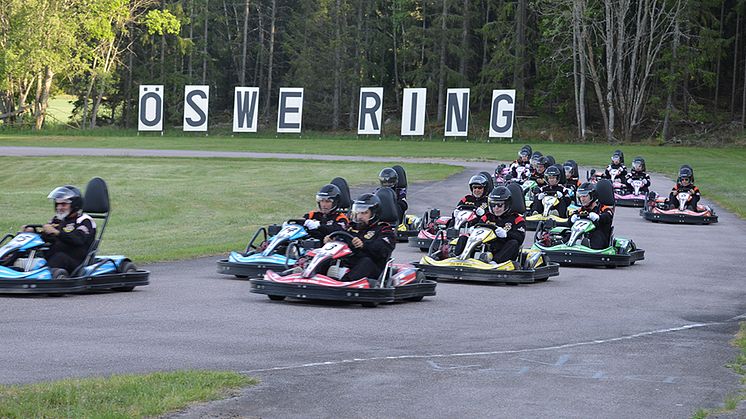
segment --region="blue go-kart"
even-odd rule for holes
[[[244,252],[232,251],[227,259],[217,261],[217,272],[222,274],[231,275],[241,279],[262,277],[267,270],[283,271],[295,265],[300,257],[304,255],[308,249],[321,247],[321,241],[311,238],[308,232],[303,225],[304,219],[293,219],[288,221],[281,226],[273,225],[262,227],[257,231],[249,242]]]
[[[64,269],[52,268],[48,266],[43,253],[48,249],[48,245],[39,233],[42,225],[28,225],[36,231],[5,235],[0,241],[0,294],[61,294],[100,290],[111,291],[131,291],[137,286],[149,285],[149,272],[137,269],[130,259],[124,256],[105,256],[97,255],[97,250],[109,218],[110,207],[108,189],[104,180],[97,177],[90,180],[86,189],[83,211],[93,218],[103,220],[97,236],[92,243],[85,259],[73,272],[68,272]]]

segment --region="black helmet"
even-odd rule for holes
[[[577,163],[573,160],[567,160],[563,165],[565,171],[566,177],[567,178],[575,178],[579,176],[577,165]]]
[[[504,171],[507,166],[504,164],[499,164],[495,169],[494,173],[496,177],[497,176],[502,176],[502,172]]]
[[[361,228],[366,225],[370,225],[378,221],[381,211],[381,202],[378,196],[370,193],[365,193],[353,201],[351,212],[351,220],[357,228]],[[370,220],[366,223],[362,223],[357,220],[357,214],[370,209],[371,213]]]
[[[320,210],[320,201],[325,199],[333,201],[333,205],[330,211],[333,211],[337,209],[339,205],[341,195],[341,191],[336,185],[332,184],[328,184],[321,187],[316,196],[317,205],[319,205]]]
[[[487,178],[485,178],[485,176],[481,174],[477,174],[477,175],[472,176],[469,181],[469,187],[473,194],[473,186],[477,185],[482,186],[485,190],[487,187],[489,182]],[[485,191],[485,193],[487,192],[489,191]]]
[[[378,176],[379,178],[380,184],[382,187],[386,187],[395,188],[398,183],[398,175],[395,169],[389,167],[385,167],[387,168],[382,169]]]
[[[549,177],[556,177],[559,184],[560,182],[561,184],[561,173],[559,167],[555,165],[552,165],[545,170],[544,175],[545,180],[548,182]]]
[[[533,152],[531,146],[529,145],[525,145],[519,150],[518,155],[519,159],[524,159],[522,158],[528,159],[530,158]]]
[[[511,209],[511,194],[510,189],[504,186],[498,186],[490,193],[488,197],[488,201],[489,211],[495,215],[501,215],[510,211]],[[504,211],[499,214],[496,214],[493,205],[502,203]]]
[[[64,185],[56,188],[50,192],[47,198],[53,201],[56,208],[56,203],[69,203],[71,206],[71,213],[79,212],[82,209],[84,202],[82,195],[79,189],[70,185]]]
[[[685,165],[680,168],[677,181],[680,183],[681,182],[683,178],[687,178],[690,183],[693,183],[694,179],[693,178],[693,171],[690,166]]]
[[[537,163],[537,169],[538,167],[539,166],[543,166],[545,170],[549,167],[551,166],[551,162],[549,158],[547,156],[543,156],[541,157],[540,157]]]
[[[530,162],[532,166],[536,166],[536,164],[538,164],[540,158],[543,156],[541,152],[537,151],[534,151],[531,156]]]
[[[613,163],[613,160],[616,158],[620,159],[618,164],[624,164],[624,155],[622,151],[620,150],[615,150],[613,153],[611,158]]]
[[[645,172],[646,170],[645,162],[644,158],[640,157],[636,157],[633,161],[632,166],[632,171]]]
[[[591,202],[598,200],[598,195],[596,190],[593,184],[589,182],[584,182],[577,189],[576,193],[578,197],[583,196],[590,195],[591,199]]]

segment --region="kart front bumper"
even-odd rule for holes
[[[437,266],[419,263],[413,264],[424,273],[428,279],[441,280],[468,281],[494,283],[517,284],[527,284],[546,281],[550,277],[559,275],[559,264],[552,262],[546,264],[531,270],[489,270],[465,267],[453,266]]]
[[[263,262],[257,263],[241,263],[231,262],[227,259],[222,259],[217,262],[217,274],[233,275],[238,278],[260,278],[265,274],[267,270],[282,271],[290,268],[283,264],[267,263]]]
[[[674,214],[650,211],[643,209],[640,212],[644,219],[655,222],[659,222],[675,224],[708,224],[717,223],[718,219],[717,215],[702,216],[680,213],[682,214]]]
[[[427,296],[434,296],[436,283],[428,280],[398,287],[382,288],[360,288],[328,287],[320,285],[303,283],[283,283],[262,279],[250,279],[251,288],[250,293],[264,294],[273,297],[283,297],[311,300],[318,300],[357,303],[385,303],[418,299]]]

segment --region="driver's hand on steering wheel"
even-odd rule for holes
[[[23,232],[27,232],[31,233],[35,232],[35,229],[32,227],[25,225],[24,224],[21,228],[21,229]]]
[[[50,224],[44,224],[42,227],[43,232],[48,235],[57,235],[59,234],[59,230],[58,230],[53,226]]]
[[[364,243],[363,242],[359,237],[354,237],[351,242],[352,245],[356,248],[362,248]]]
[[[323,242],[324,244],[328,243],[333,240],[332,239],[332,238],[328,235],[323,238]]]

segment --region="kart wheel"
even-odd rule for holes
[[[236,278],[242,279],[246,279],[249,277],[246,275],[235,275]]]
[[[361,303],[362,306],[368,308],[374,308],[378,306],[378,303],[376,302],[365,302]]]
[[[124,261],[119,267],[119,272],[123,273],[132,272],[137,270],[136,266],[130,261]],[[129,292],[134,290],[135,286],[124,286],[120,287],[116,287],[112,288],[113,291],[124,292]]]
[[[61,279],[68,278],[69,276],[68,272],[64,269],[60,268],[53,268],[52,271],[52,279]]]
[[[275,295],[268,295],[268,298],[273,301],[282,301],[286,298],[285,296]]]

